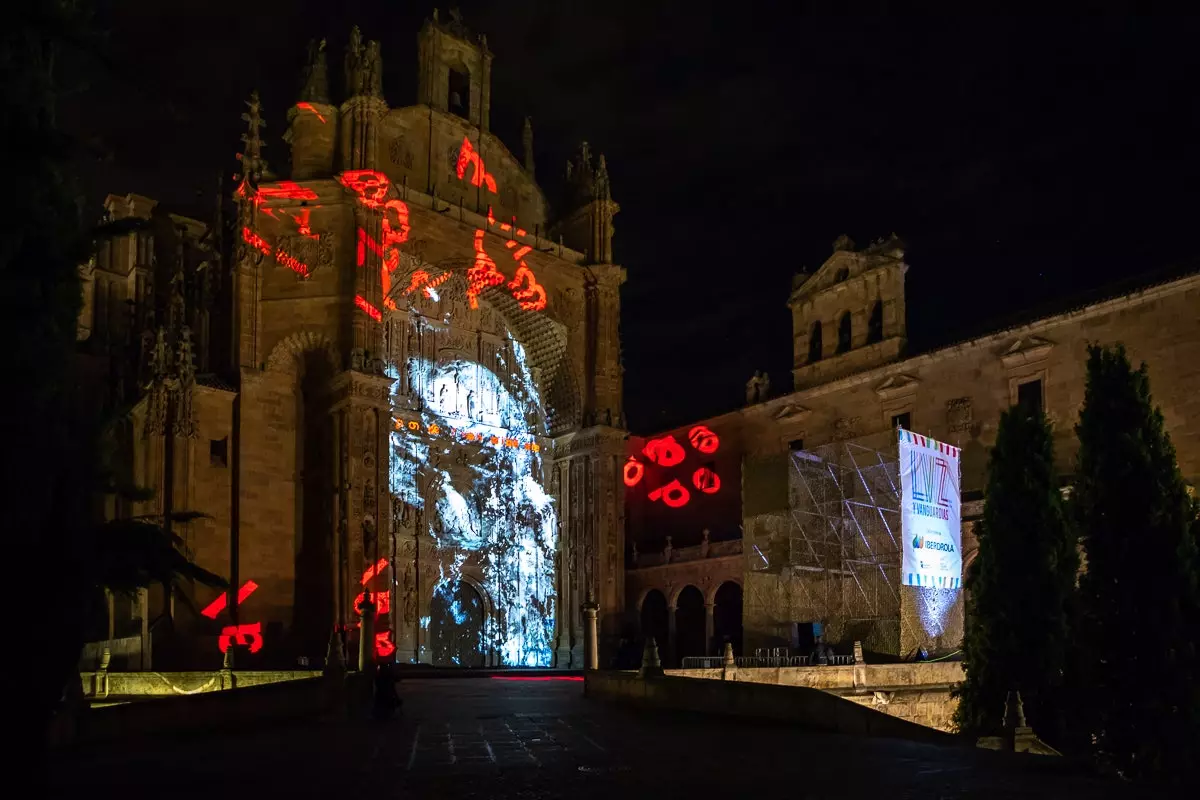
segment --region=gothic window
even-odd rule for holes
[[[448,82],[448,110],[452,113],[464,118],[470,118],[470,77],[468,72],[450,68]]]
[[[846,266],[838,270],[835,276],[835,283],[840,283],[848,279],[849,275],[849,270]]]
[[[823,352],[822,333],[822,326],[820,321],[816,321],[813,325],[810,337],[808,363],[814,363],[820,360]]]
[[[876,301],[872,310],[868,323],[867,343],[870,344],[882,341],[883,337],[883,308],[882,299]]]
[[[851,349],[852,331],[851,315],[848,310],[842,316],[839,323],[838,334],[837,353],[842,353],[847,352]]]

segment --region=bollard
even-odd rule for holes
[[[598,644],[598,630],[597,619],[598,605],[591,598],[580,607],[584,617],[584,670],[595,670],[599,669]]]
[[[223,666],[220,672],[220,686],[221,690],[227,690],[236,688],[236,679],[233,672],[234,660],[234,646],[231,642],[224,654]]]
[[[365,593],[360,609],[360,626],[358,668],[360,672],[368,672],[374,667],[374,620],[376,607],[370,596],[370,593]]]
[[[643,678],[660,677],[664,675],[664,673],[656,644],[655,637],[646,637],[643,654],[642,665],[639,671],[639,676]]]
[[[726,642],[724,646],[722,669],[722,680],[736,680],[736,662],[731,642]]]

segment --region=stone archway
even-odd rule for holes
[[[680,590],[675,603],[675,660],[680,664],[683,658],[703,656],[707,655],[705,599],[703,593],[694,586],[689,585]]]
[[[743,593],[741,585],[733,581],[727,581],[719,586],[713,596],[713,638],[712,647],[716,654],[722,654],[726,641],[733,645],[734,655],[742,655],[743,631],[742,615],[743,609]]]
[[[643,598],[639,612],[640,618],[640,631],[643,639],[654,636],[661,655],[669,643],[669,632],[670,626],[668,605],[665,595],[657,589],[652,589]]]

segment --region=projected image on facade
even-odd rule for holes
[[[543,457],[537,435],[544,433],[543,403],[526,363],[524,350],[494,311],[425,297],[387,319],[394,416],[390,460],[391,491],[432,539],[439,555],[434,586],[422,588],[422,594],[433,593],[429,609],[418,621],[426,652],[434,663],[477,665],[482,654],[494,652],[504,665],[550,666],[554,633],[556,514],[544,484]]]

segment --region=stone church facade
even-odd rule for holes
[[[153,502],[111,513],[200,511],[209,517],[178,526],[197,563],[232,580],[227,597],[199,586],[150,601],[150,617],[166,616],[194,662],[236,646],[239,659],[279,665],[322,658],[335,627],[356,638],[362,607],[372,602],[377,656],[404,662],[579,666],[583,655],[583,605],[597,607],[604,653],[621,624],[624,598],[622,371],[619,344],[619,291],[625,271],[612,263],[613,202],[606,165],[583,145],[568,167],[569,196],[553,207],[535,181],[532,130],[527,120],[519,159],[489,130],[492,55],[484,38],[436,15],[419,31],[418,105],[391,109],[382,95],[380,46],[353,33],[340,70],[330,70],[323,43],[311,47],[302,92],[289,113],[290,175],[274,175],[263,154],[261,107],[251,98],[236,193],[212,226],[164,214],[144,197],[109,198],[80,334],[97,374],[134,408],[121,434],[131,480],[157,490]],[[341,102],[334,102],[330,71],[345,79]]]
[[[1058,470],[1068,483],[1078,446],[1073,430],[1083,399],[1087,343],[1124,343],[1133,361],[1148,364],[1154,401],[1161,408],[1186,481],[1200,486],[1200,274],[1192,273],[1060,313],[919,354],[907,355],[906,306],[925,314],[920,299],[906,300],[904,250],[895,237],[858,249],[844,236],[827,262],[815,272],[797,276],[789,302],[793,318],[795,391],[772,397],[752,381],[745,408],[656,436],[631,439],[626,461],[648,461],[645,444],[671,436],[681,442],[700,424],[720,437],[721,498],[726,486],[738,486],[719,503],[692,490],[687,506],[672,510],[646,492],[663,482],[627,488],[628,539],[643,553],[630,565],[630,617],[638,622],[646,597],[658,592],[677,597],[688,573],[721,575],[723,566],[698,567],[691,558],[673,568],[662,566],[662,534],[672,534],[671,551],[695,549],[705,527],[728,548],[740,546],[744,651],[797,646],[806,654],[814,623],[820,623],[826,639],[846,647],[857,639],[869,650],[907,658],[919,650],[950,652],[962,641],[962,591],[899,585],[899,549],[879,520],[895,463],[898,426],[961,448],[964,566],[975,556],[974,525],[982,511],[988,449],[994,443],[1000,412],[1018,402],[1043,408],[1052,424]],[[813,464],[827,477],[814,482]]]

